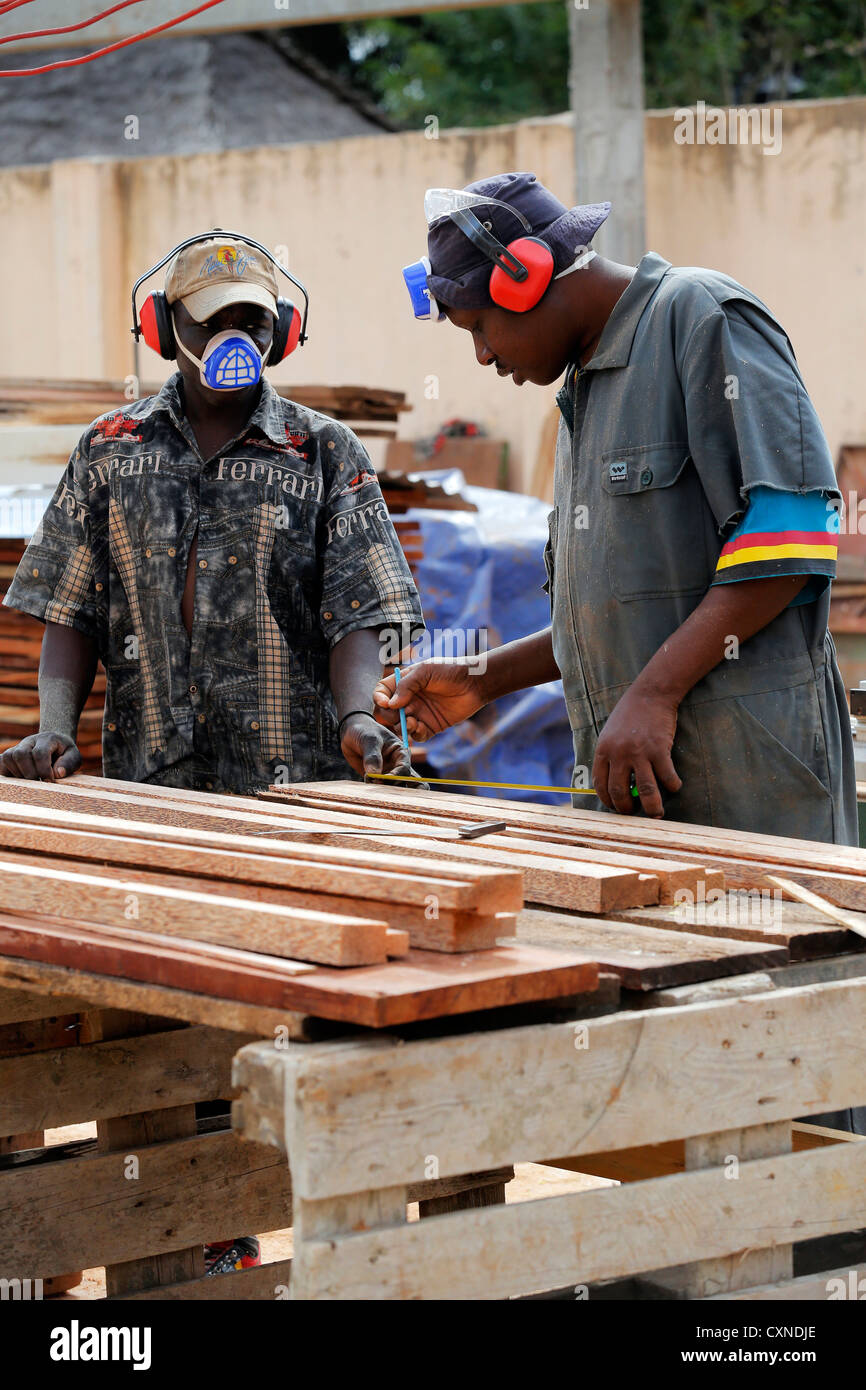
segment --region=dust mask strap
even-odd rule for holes
[[[177,346],[184,355],[198,367],[202,384],[214,390],[237,390],[256,385],[261,378],[265,360],[271,351],[271,343],[263,355],[250,335],[240,330],[225,330],[213,335],[206,345],[202,360],[193,354],[182,341],[178,332],[176,322],[172,314]]]

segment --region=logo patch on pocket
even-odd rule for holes
[[[610,465],[609,474],[609,481],[611,484],[626,480],[628,475],[628,466],[626,462],[616,462]]]

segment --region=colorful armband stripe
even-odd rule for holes
[[[781,531],[753,533],[730,541],[723,547],[717,566],[718,571],[738,565],[749,564],[761,561],[798,559],[828,561],[835,564],[838,548],[826,532]]]
[[[717,563],[715,582],[789,574],[814,574],[834,578],[837,553],[836,530],[838,526],[836,514],[824,493],[814,492],[803,494],[781,492],[765,487],[755,487],[750,495],[748,511],[723,547]]]

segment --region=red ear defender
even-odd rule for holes
[[[294,304],[290,304],[291,315],[288,330],[285,347],[280,360],[284,359],[292,353],[298,345],[300,334],[302,321],[300,312]]]
[[[554,272],[554,257],[548,245],[537,237],[524,237],[511,242],[507,248],[508,253],[523,263],[529,272],[528,278],[520,282],[515,281],[499,266],[495,266],[491,274],[489,286],[491,298],[498,306],[513,312],[528,312],[538,304],[549,286]]]
[[[270,365],[274,365],[282,361],[292,353],[299,344],[302,325],[302,316],[297,307],[289,300],[281,296],[277,301],[278,316],[275,324],[272,345],[266,361]]]
[[[155,295],[151,294],[145,300],[141,308],[140,319],[142,334],[148,347],[157,353],[161,352],[156,312]]]

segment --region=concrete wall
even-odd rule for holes
[[[510,441],[519,476],[532,473],[540,426],[555,392],[515,386],[476,366],[469,337],[448,326],[417,325],[410,315],[399,268],[425,250],[422,196],[426,186],[457,186],[500,169],[531,168],[566,201],[574,200],[570,116],[489,129],[447,131],[436,141],[414,133],[182,157],[65,163],[0,171],[0,290],[5,330],[0,337],[0,376],[122,377],[131,370],[128,297],[133,278],[181,238],[216,225],[245,231],[273,247],[288,246],[290,268],[306,281],[312,297],[309,344],[273,375],[280,381],[359,383],[405,389],[414,407],[402,432],[420,436],[453,414],[478,419]],[[866,98],[784,105],[782,152],[765,156],[759,146],[676,144],[673,112],[648,113],[646,120],[648,245],[676,263],[709,265],[740,278],[770,304],[789,332],[833,447],[866,439],[866,396],[860,388],[866,300]],[[141,372],[145,380],[161,380],[166,366],[144,347]]]

